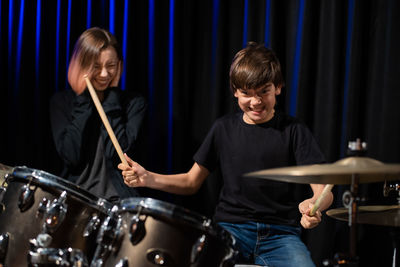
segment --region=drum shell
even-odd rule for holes
[[[186,267],[205,266],[203,267],[233,266],[231,259],[233,255],[233,241],[228,233],[224,232],[224,237],[220,236],[221,232],[214,231],[214,226],[203,226],[201,221],[196,221],[199,217],[192,217],[193,213],[180,211],[181,216],[172,216],[163,214],[158,211],[154,211],[151,207],[147,206],[147,208],[140,212],[139,216],[144,222],[145,233],[139,242],[135,244],[130,241],[130,230],[133,218],[137,213],[137,209],[120,211],[120,216],[122,223],[121,229],[122,235],[121,239],[105,262],[105,266],[115,266],[123,259],[127,260],[130,266],[153,267],[158,265],[152,263],[152,252],[161,252],[167,256],[163,266]],[[195,261],[193,259],[193,249],[197,247],[196,245],[202,237],[205,237],[205,244]],[[172,206],[176,209],[180,209],[180,207]],[[163,204],[157,200],[157,204]]]
[[[5,262],[5,266],[28,266],[27,260],[29,251],[31,248],[30,239],[35,239],[39,233],[43,233],[44,216],[38,212],[39,206],[43,199],[47,199],[50,202],[59,197],[64,190],[67,193],[66,198],[67,211],[64,219],[60,224],[50,235],[53,239],[47,247],[61,249],[71,248],[81,250],[86,256],[89,263],[94,254],[96,247],[96,238],[99,226],[87,236],[82,236],[91,218],[97,215],[101,222],[106,216],[106,210],[110,208],[111,204],[97,198],[85,191],[68,182],[44,172],[38,172],[46,176],[36,179],[25,175],[36,171],[29,169],[20,169],[21,174],[17,171],[7,179],[7,189],[3,197],[4,210],[0,215],[0,234],[8,233],[9,239]],[[21,211],[18,205],[18,200],[21,193],[21,188],[31,180],[30,187],[34,188],[33,203],[26,211]],[[97,202],[102,203],[101,206],[96,205]]]

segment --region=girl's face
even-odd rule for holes
[[[238,100],[239,106],[244,113],[243,115],[243,119],[246,123],[251,124],[258,124],[266,122],[270,120],[274,115],[275,110],[274,109],[276,102],[276,96],[281,93],[281,86],[275,87],[274,83],[268,83],[260,88],[254,89],[249,89],[245,90],[241,89],[237,89],[234,95]]]
[[[94,63],[93,68],[93,72],[91,78],[92,83],[94,88],[98,91],[103,91],[109,87],[111,82],[115,77],[117,75],[117,71],[119,63],[119,58],[118,60],[117,54],[114,48],[110,47],[102,51],[96,62]]]

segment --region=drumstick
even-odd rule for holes
[[[120,158],[122,163],[126,165],[128,165],[128,164],[124,156],[121,148],[110,125],[108,120],[96,93],[87,75],[84,75],[84,78],[88,87],[89,91],[90,94],[92,98],[103,123],[105,127],[118,154]]]
[[[321,194],[316,201],[313,207],[310,212],[310,215],[313,216],[315,214],[319,207],[322,201],[326,196],[332,189],[333,188],[333,184],[327,184],[324,188]]]

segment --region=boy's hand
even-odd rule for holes
[[[300,222],[302,226],[306,229],[311,229],[315,227],[321,222],[322,216],[321,212],[318,209],[312,217],[310,214],[311,208],[312,210],[313,205],[309,199],[308,199],[306,200],[305,200],[299,204],[299,210],[302,215]]]
[[[118,169],[122,170],[122,174],[124,181],[125,184],[131,187],[142,187],[146,185],[146,177],[148,176],[148,172],[141,165],[134,161],[125,154],[124,155],[128,164],[128,166],[122,163],[118,164]]]

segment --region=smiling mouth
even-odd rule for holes
[[[96,82],[100,85],[106,85],[108,82],[108,80],[103,80],[105,81],[101,80],[96,80]]]
[[[259,109],[256,109],[249,107],[249,110],[254,113],[260,114],[264,111],[263,107],[262,109],[257,108]]]

